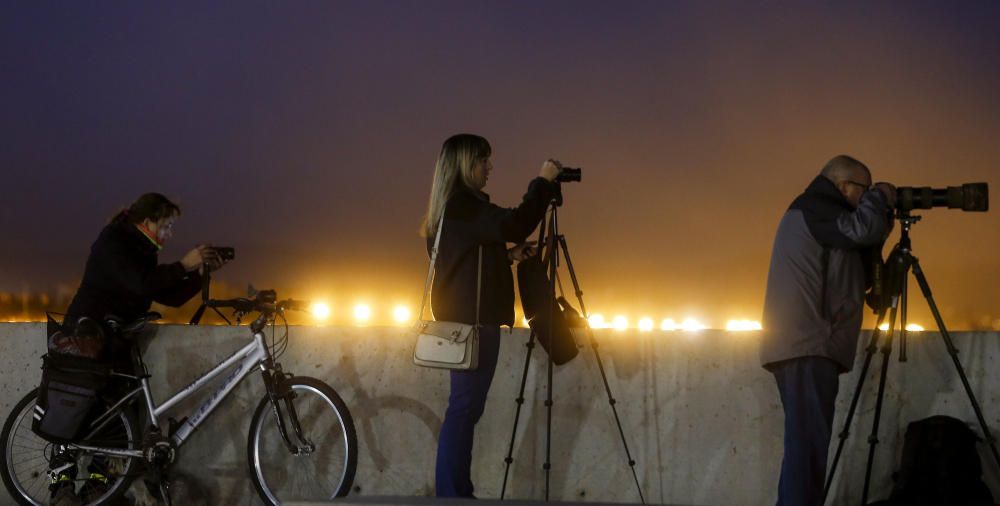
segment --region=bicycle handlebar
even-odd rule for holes
[[[206,302],[206,306],[217,308],[228,308],[245,313],[254,312],[268,313],[279,312],[286,310],[305,311],[309,311],[309,302],[300,300],[290,299],[274,302],[268,302],[245,298],[234,298],[236,299],[216,300],[210,300]]]
[[[204,295],[202,304],[195,313],[189,323],[197,326],[206,308],[212,308],[228,323],[230,322],[217,310],[221,308],[232,309],[239,313],[259,312],[262,316],[257,320],[263,324],[275,313],[282,313],[286,310],[303,311],[309,311],[310,302],[292,299],[276,301],[276,294],[274,290],[263,290],[256,293],[254,298],[240,298],[216,300],[208,299]]]

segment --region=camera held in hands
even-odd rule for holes
[[[231,247],[222,247],[214,246],[209,249],[214,251],[222,261],[226,262],[231,261],[235,259],[235,248]]]
[[[983,212],[988,211],[988,183],[968,183],[960,186],[935,189],[928,187],[897,187],[897,194],[896,209],[903,212],[907,212],[914,209],[929,209],[935,207],[957,208],[964,211]]]

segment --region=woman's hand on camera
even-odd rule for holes
[[[563,168],[561,164],[558,160],[550,159],[544,162],[540,172],[540,177],[541,177],[549,181],[554,181]]]
[[[537,254],[536,241],[526,241],[528,242],[521,243],[508,250],[508,260],[520,262]]]

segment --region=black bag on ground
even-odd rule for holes
[[[578,349],[567,320],[557,302],[550,299],[550,286],[545,267],[537,254],[520,262],[517,267],[518,286],[525,318],[529,320],[529,325],[540,343],[556,365],[565,364],[577,356]]]
[[[95,328],[84,325],[83,332],[75,332],[72,338],[64,337],[62,328],[50,315],[47,336],[48,353],[43,358],[42,377],[33,414],[32,429],[34,433],[46,440],[55,443],[70,443],[86,435],[81,432],[98,403],[98,394],[106,385],[111,372],[107,363],[89,355],[99,355],[104,343],[104,336],[99,327]]]
[[[893,475],[895,482],[893,491],[887,504],[914,506],[946,505],[959,506],[994,506],[994,499],[982,479],[982,468],[977,447],[978,437],[965,423],[955,418],[940,415],[909,423],[904,441],[900,470]]]

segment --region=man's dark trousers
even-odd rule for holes
[[[839,384],[839,371],[835,362],[825,357],[808,356],[779,362],[770,368],[775,377],[785,414],[784,454],[779,485],[777,506],[822,506],[823,492],[835,405]]]
[[[470,476],[471,470],[474,429],[484,410],[487,396],[497,363],[500,341],[500,326],[483,325],[480,332],[478,368],[472,371],[450,371],[451,390],[448,405],[439,438],[436,465],[436,496],[441,497],[471,497],[474,491]]]

